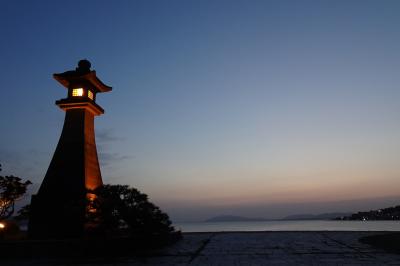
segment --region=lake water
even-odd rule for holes
[[[298,220],[294,221],[254,221],[232,222],[198,222],[176,223],[174,225],[175,227],[183,232],[209,232],[232,231],[400,231],[400,221],[341,221],[319,220]]]

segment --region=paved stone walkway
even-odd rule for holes
[[[155,252],[151,257],[125,257],[110,261],[93,260],[89,261],[59,261],[55,259],[49,260],[25,261],[20,260],[0,261],[1,265],[68,265],[78,263],[82,265],[210,265],[311,265],[400,265],[400,255],[388,253],[382,250],[375,249],[358,241],[360,237],[374,234],[378,232],[229,232],[225,233],[192,233],[184,234],[184,239],[172,246]]]

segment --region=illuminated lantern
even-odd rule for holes
[[[98,159],[95,140],[94,117],[103,114],[104,110],[95,102],[97,93],[110,92],[112,88],[102,83],[91,68],[90,62],[82,59],[75,70],[52,75],[56,80],[68,90],[67,97],[55,102],[59,107],[66,112],[63,129],[56,149],[44,179],[37,194],[32,196],[31,207],[31,214],[28,229],[30,238],[58,238],[82,236],[85,232],[85,217],[87,209],[87,202],[94,198],[93,190],[102,185],[102,179]]]

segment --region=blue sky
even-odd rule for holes
[[[96,134],[103,178],[106,183],[130,184],[149,194],[152,199],[178,220],[202,219],[215,214],[241,214],[272,217],[295,213],[302,203],[306,212],[323,212],[337,209],[351,211],[376,205],[394,204],[400,197],[397,189],[400,184],[400,74],[400,31],[400,4],[396,1],[359,1],[1,1],[0,30],[2,34],[0,76],[1,91],[0,104],[0,159],[5,174],[12,173],[41,184],[61,132],[64,115],[54,104],[55,100],[65,97],[66,91],[51,78],[53,73],[74,69],[78,60],[85,58],[90,60],[99,77],[114,89],[111,93],[99,95],[98,102],[107,112],[96,120]],[[349,201],[355,204],[341,204],[336,201]]]

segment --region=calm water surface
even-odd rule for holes
[[[257,221],[251,222],[247,221],[243,222],[208,222],[174,223],[175,227],[183,232],[208,232],[231,231],[400,231],[400,221],[340,221],[318,220],[300,220],[298,221]]]

